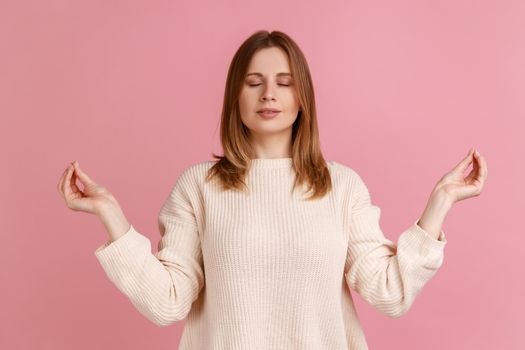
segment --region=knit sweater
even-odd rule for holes
[[[158,326],[167,326],[184,319],[185,323],[179,346],[180,350],[278,350],[369,349],[355,308],[351,291],[355,291],[369,304],[386,316],[397,317],[407,312],[424,286],[442,265],[446,240],[442,230],[437,240],[418,225],[416,220],[401,233],[396,245],[384,236],[379,224],[380,208],[372,203],[368,188],[355,170],[335,161],[327,161],[334,188],[320,200],[308,201],[304,200],[310,192],[292,191],[294,174],[291,158],[262,159],[253,159],[246,180],[250,192],[221,191],[217,182],[205,182],[206,172],[217,160],[195,163],[181,172],[160,210],[158,218],[160,236],[157,253],[152,253],[150,240],[132,225],[126,233],[114,241],[109,240],[95,250],[95,255],[108,277],[142,315]]]

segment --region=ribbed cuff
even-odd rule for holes
[[[124,256],[128,254],[133,251],[133,247],[144,244],[143,239],[146,237],[144,237],[134,229],[133,225],[130,224],[130,227],[127,232],[114,241],[108,240],[102,245],[97,248],[94,253],[98,260],[107,260],[113,258],[117,256]]]
[[[404,249],[407,249],[416,254],[421,256],[438,255],[442,254],[444,248],[447,242],[444,231],[442,229],[437,239],[431,236],[427,231],[420,227],[417,223],[420,220],[418,219],[406,230],[398,243],[404,245]]]

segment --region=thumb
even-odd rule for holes
[[[87,185],[96,185],[96,184],[86,173],[81,170],[77,161],[76,160],[73,164],[75,171],[76,172],[78,177],[81,182]]]
[[[472,147],[466,157],[454,167],[454,171],[463,173],[468,167],[472,161],[472,156],[474,152],[474,147]]]

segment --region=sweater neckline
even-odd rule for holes
[[[290,168],[292,165],[292,158],[290,157],[286,157],[284,158],[254,158],[250,160],[251,164],[251,168],[253,169],[284,168]]]

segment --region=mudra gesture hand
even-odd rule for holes
[[[78,162],[75,161],[65,169],[57,185],[58,190],[69,208],[74,211],[85,212],[94,214],[101,220],[109,234],[111,240],[114,241],[127,232],[131,227],[124,214],[116,198],[104,187],[98,184],[89,177],[84,171],[80,169]],[[83,186],[82,191],[76,184],[77,178]]]
[[[480,195],[482,191],[488,172],[486,161],[478,152],[471,148],[466,157],[462,160],[449,172],[444,175],[437,183],[432,191],[424,211],[417,224],[437,240],[441,231],[444,220],[453,204],[464,199]],[[468,168],[471,163],[473,163],[473,168],[465,178],[464,173]]]
[[[487,164],[484,158],[476,150],[474,153],[474,148],[471,148],[467,156],[462,160],[449,172],[443,176],[435,186],[434,192],[440,192],[446,195],[451,202],[452,203],[468,198],[481,195],[484,184],[488,174]],[[473,168],[469,174],[464,178],[464,173],[468,168],[471,163],[473,163]]]
[[[79,167],[78,162],[74,161],[64,171],[57,186],[59,192],[70,209],[74,211],[80,211],[89,213],[99,215],[103,209],[110,205],[118,206],[116,199],[105,187],[101,186],[94,181]],[[77,178],[84,187],[82,191],[76,184]]]

